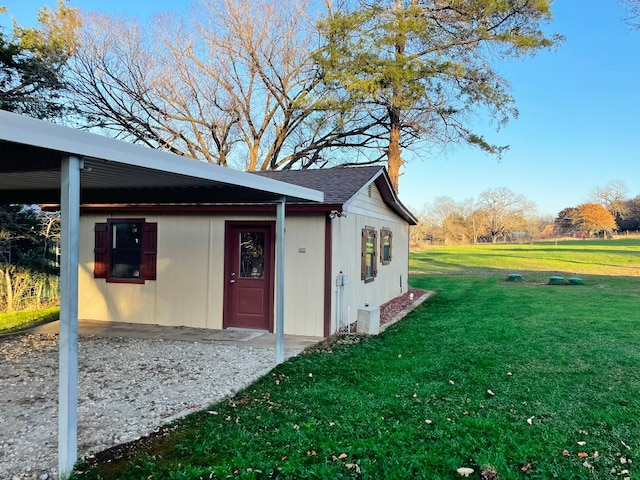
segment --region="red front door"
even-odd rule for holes
[[[227,222],[226,226],[225,253],[225,268],[224,311],[223,328],[236,327],[267,330],[273,332],[273,305],[274,298],[273,289],[274,267],[274,226],[272,222]]]

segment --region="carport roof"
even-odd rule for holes
[[[71,155],[81,158],[84,163],[80,181],[82,203],[128,203],[151,202],[174,203],[273,203],[284,197],[288,200],[323,202],[323,192],[199,161],[47,122],[6,112],[0,110],[0,203],[60,203],[61,160]]]

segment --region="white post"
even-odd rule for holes
[[[70,474],[77,459],[77,404],[78,364],[78,265],[80,180],[81,159],[72,156],[62,159],[61,170],[61,255],[60,278],[60,322],[59,345],[59,411],[58,422],[59,426],[58,469],[60,478],[66,478]]]
[[[276,284],[275,288],[276,302],[276,364],[283,363],[284,359],[284,288],[285,266],[285,211],[286,201],[283,197],[277,204],[276,213]]]

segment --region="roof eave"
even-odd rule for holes
[[[233,186],[240,186],[274,195],[300,200],[318,202],[324,202],[324,194],[319,191],[248,173],[183,157],[177,155],[83,131],[0,110],[0,140],[49,150],[88,159],[94,159],[187,177],[201,179]]]

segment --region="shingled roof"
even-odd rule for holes
[[[409,223],[416,224],[417,220],[413,215],[399,200],[393,189],[385,168],[381,166],[347,167],[340,166],[326,169],[287,170],[255,172],[256,174],[296,185],[324,192],[324,204],[344,206],[360,191],[375,183],[385,203]]]

